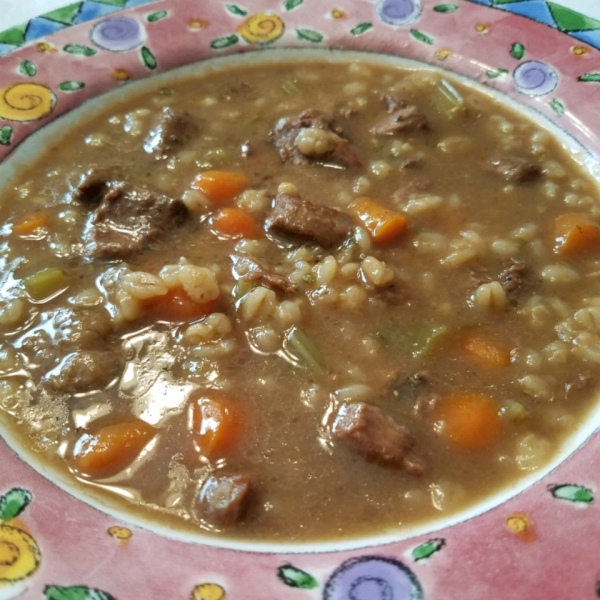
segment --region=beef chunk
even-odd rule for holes
[[[121,373],[123,366],[123,359],[113,352],[91,350],[93,351],[80,351],[71,353],[64,357],[57,367],[46,374],[42,380],[42,385],[56,392],[72,394],[86,392],[96,389],[102,389]]]
[[[349,234],[352,224],[350,217],[340,211],[324,206],[315,204],[307,200],[285,194],[278,194],[274,201],[274,205],[267,217],[265,224],[266,231],[296,240],[300,243],[313,242],[325,248],[335,247],[340,244]]]
[[[90,257],[109,258],[122,258],[145,247],[149,243],[159,237],[169,229],[180,224],[189,213],[183,202],[123,182],[112,181],[106,182],[101,200],[94,212],[89,233],[90,241],[87,245],[86,252]]]
[[[170,107],[163,107],[158,123],[150,132],[144,143],[144,148],[147,153],[151,154],[157,159],[164,159],[172,157],[175,153],[193,137],[197,135],[199,130],[198,126],[189,114],[184,111]]]
[[[388,116],[384,119],[370,128],[370,132],[375,135],[392,135],[406,131],[418,131],[427,130],[429,126],[428,120],[420,108],[415,105],[409,103],[407,100],[387,95],[383,97],[387,107]]]
[[[285,277],[272,273],[258,262],[245,256],[231,255],[231,259],[233,264],[234,275],[236,279],[244,281],[260,281],[265,285],[277,291],[288,294],[296,291],[296,286]]]
[[[360,160],[348,141],[344,138],[342,130],[334,124],[331,116],[321,111],[314,109],[307,109],[295,118],[291,117],[279,119],[271,136],[274,144],[279,151],[282,162],[297,165],[310,165],[314,164],[331,165],[341,167],[358,167],[362,165]]]
[[[528,270],[525,263],[511,259],[504,264],[504,269],[499,273],[498,280],[502,286],[507,296],[511,302],[515,302],[517,299],[520,293],[527,284],[527,276]]]
[[[231,526],[242,516],[248,502],[249,493],[251,489],[251,481],[246,475],[220,476],[211,475],[202,486],[199,493],[197,504],[198,513],[201,518],[213,525],[219,527]]]
[[[507,181],[511,183],[522,183],[536,180],[540,178],[543,172],[540,165],[523,158],[512,156],[502,156],[489,159],[486,164],[486,170],[491,173],[502,177]]]
[[[100,202],[105,193],[107,192],[111,181],[115,179],[115,170],[104,168],[100,168],[96,166],[92,166],[82,177],[73,194],[73,199],[87,204],[94,205]]]
[[[421,475],[424,470],[422,464],[412,453],[414,442],[409,431],[377,407],[362,402],[352,404],[342,404],[338,410],[331,429],[333,437],[351,448],[364,457],[389,465],[402,468],[412,475]]]

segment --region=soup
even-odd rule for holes
[[[568,436],[576,430],[593,405],[600,359],[600,219],[597,187],[551,134],[479,91],[435,71],[399,68],[365,61],[331,62],[320,59],[239,66],[180,79],[110,103],[75,127],[4,191],[2,212],[1,403],[5,424],[40,461],[68,475],[89,497],[119,497],[129,510],[190,530],[233,538],[294,541],[358,537],[408,526],[462,510],[549,463]]]

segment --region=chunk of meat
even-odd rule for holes
[[[413,453],[414,440],[407,428],[399,424],[392,418],[377,407],[364,403],[355,403],[351,404],[343,404],[339,407],[331,428],[332,436],[366,458],[389,465],[402,468],[412,475],[422,475],[424,471],[422,463]]]
[[[163,108],[157,124],[150,132],[144,143],[144,150],[159,160],[171,157],[192,138],[198,134],[199,128],[197,124],[187,112],[167,106]]]
[[[370,132],[375,135],[394,135],[401,132],[408,131],[421,131],[429,129],[429,123],[426,116],[420,108],[404,99],[387,95],[383,97],[387,107],[388,116],[370,128]]]
[[[72,198],[82,203],[94,205],[100,202],[102,198],[108,190],[111,181],[115,179],[117,169],[100,168],[96,166],[91,166],[86,173],[82,176],[80,181],[73,193]]]
[[[337,247],[349,234],[353,223],[349,216],[335,209],[313,203],[296,196],[281,193],[276,196],[273,207],[265,220],[265,230],[270,233],[284,236],[300,243],[313,242],[325,248]]]
[[[188,210],[182,201],[122,182],[112,181],[106,183],[101,200],[95,210],[88,233],[90,240],[86,247],[86,254],[94,258],[122,258],[145,247],[149,243],[162,235],[168,230],[182,223],[188,214]]]
[[[113,352],[92,350],[74,352],[66,355],[57,366],[45,375],[41,381],[44,386],[56,392],[73,394],[87,392],[96,389],[102,389],[121,373],[124,362],[122,358]]]
[[[332,117],[326,113],[315,109],[307,109],[295,117],[280,118],[270,136],[275,146],[279,151],[282,162],[297,165],[308,165],[317,164],[344,167],[360,167],[362,163],[348,141],[343,136],[342,130],[334,124]]]
[[[294,293],[298,288],[285,277],[272,273],[258,262],[248,257],[236,255],[231,255],[230,257],[233,263],[234,276],[237,280],[248,281],[260,281],[268,287],[286,294]]]
[[[217,527],[226,527],[235,524],[242,516],[247,506],[251,487],[251,479],[244,475],[220,476],[210,475],[200,489],[197,504],[198,515],[204,520]]]
[[[494,157],[488,160],[485,166],[486,170],[491,173],[502,177],[507,181],[511,183],[523,183],[533,181],[539,179],[543,173],[542,167],[538,164],[520,157],[510,156],[501,156],[499,157]]]
[[[524,262],[511,259],[504,263],[504,269],[498,274],[498,280],[502,286],[507,296],[511,302],[515,302],[527,283],[528,269]]]

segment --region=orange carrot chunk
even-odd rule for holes
[[[72,464],[77,471],[92,478],[106,478],[115,475],[127,467],[137,458],[144,447],[156,434],[156,429],[144,421],[136,419],[113,424],[102,427],[94,432],[84,432],[75,443],[72,456]]]
[[[358,199],[349,205],[349,212],[367,229],[373,240],[378,243],[386,243],[394,241],[402,237],[407,230],[408,220],[403,215],[384,206],[368,198],[364,197]]]
[[[600,249],[600,228],[597,224],[580,214],[568,213],[556,218],[554,223],[555,251],[565,256],[577,256],[591,251]]]
[[[198,175],[191,186],[199,190],[211,201],[217,203],[224,203],[229,201],[247,188],[249,184],[247,177],[242,173],[237,172],[209,170]]]
[[[469,332],[462,340],[462,347],[465,353],[476,361],[479,365],[489,368],[500,368],[510,366],[510,347],[502,341],[491,336],[478,332]]]
[[[186,322],[198,319],[214,311],[217,301],[215,300],[203,303],[199,303],[190,298],[182,287],[176,287],[169,290],[165,295],[152,297],[142,302],[144,312],[152,318],[156,320],[174,322]]]
[[[215,233],[234,239],[246,238],[255,239],[261,236],[261,230],[253,217],[243,210],[238,208],[223,208],[216,212],[212,219],[212,228]]]
[[[19,236],[27,236],[32,235],[37,232],[37,230],[47,227],[49,222],[48,214],[43,212],[34,212],[24,216],[15,222],[12,227],[12,232]]]
[[[434,417],[441,433],[461,448],[471,450],[478,449],[492,445],[501,432],[502,424],[498,409],[493,400],[481,394],[475,393],[455,393],[441,398],[434,406]]]
[[[192,413],[192,427],[195,445],[198,452],[206,457],[211,458],[217,455],[221,455],[232,447],[239,438],[239,420],[230,403],[225,399],[215,396],[202,395],[194,399],[191,409]]]

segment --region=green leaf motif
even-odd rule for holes
[[[108,593],[101,590],[84,586],[60,586],[52,585],[44,587],[44,594],[48,600],[116,600],[115,597]]]
[[[34,77],[37,73],[37,69],[36,65],[32,62],[28,60],[25,60],[20,63],[19,67],[19,71],[22,75],[30,77]]]
[[[434,6],[433,10],[437,12],[444,13],[450,13],[454,12],[459,9],[458,5],[454,4],[442,4]]]
[[[152,70],[156,69],[157,65],[157,61],[153,54],[148,47],[142,46],[141,50],[141,54],[142,60],[144,64],[148,69]]]
[[[234,4],[227,4],[226,7],[227,11],[234,15],[239,16],[245,16],[247,15],[247,11],[241,7]]]
[[[369,30],[373,27],[372,23],[366,22],[364,22],[357,25],[349,31],[352,35],[357,36],[362,34]]]
[[[6,125],[0,128],[0,145],[10,145],[13,131],[11,126]]]
[[[66,81],[59,84],[59,89],[66,92],[70,92],[77,91],[85,87],[85,83],[78,81]]]
[[[549,490],[555,498],[575,503],[586,504],[591,504],[594,500],[594,495],[591,490],[582,486],[571,484],[565,484],[561,485],[549,486]]]
[[[444,547],[445,543],[445,539],[441,538],[434,538],[418,546],[412,550],[411,554],[413,559],[416,561],[426,560],[439,551]]]
[[[521,43],[515,42],[511,47],[510,53],[512,57],[518,60],[521,60],[525,55],[525,46]]]
[[[413,37],[417,40],[423,43],[429,44],[433,44],[434,40],[432,37],[416,29],[411,29],[410,32]]]
[[[494,79],[498,78],[509,73],[508,69],[498,68],[496,69],[487,71],[486,74],[488,78]]]
[[[585,74],[578,77],[578,81],[585,82],[594,82],[599,83],[600,81],[600,71],[592,71],[594,72],[589,72]]]
[[[147,21],[151,23],[153,23],[163,19],[168,15],[168,12],[164,10],[160,11],[159,11],[151,13],[147,16]]]
[[[217,50],[221,50],[229,47],[237,43],[238,43],[239,39],[237,35],[233,34],[233,35],[226,36],[213,40],[210,45],[211,48]]]
[[[561,100],[557,99],[554,99],[549,102],[549,105],[555,113],[559,116],[563,116],[566,112],[566,108],[564,104]]]
[[[21,488],[14,488],[9,491],[0,497],[0,518],[4,521],[10,521],[22,513],[31,501],[32,495],[29,491]],[[5,137],[4,132],[8,129],[8,144],[10,141],[10,136],[12,133],[11,127],[5,126],[0,131],[0,143],[5,143],[2,141]]]
[[[85,56],[87,57],[95,55],[97,51],[87,46],[79,44],[68,44],[62,49],[66,52],[71,54]]]
[[[304,28],[296,29],[297,37],[301,40],[305,40],[314,43],[319,43],[323,41],[323,35],[316,31],[309,29]]]
[[[290,11],[294,9],[303,4],[304,0],[286,0],[283,6],[286,11]]]
[[[282,565],[278,570],[278,576],[281,581],[290,587],[309,590],[318,587],[318,583],[316,579],[306,572],[295,567],[290,564]]]

